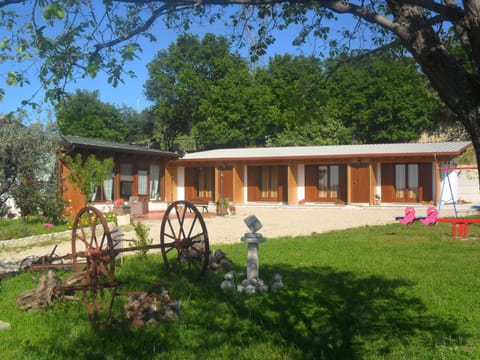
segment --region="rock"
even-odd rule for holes
[[[231,270],[233,267],[233,262],[229,259],[225,258],[221,260],[220,263],[221,268],[223,268],[225,270]]]
[[[272,278],[272,282],[282,282],[282,275],[279,273],[275,273]]]
[[[235,283],[234,285],[233,281],[227,280],[223,280],[221,284],[221,289],[226,290],[234,290],[235,288]]]
[[[273,284],[272,282],[271,289],[273,290],[277,290],[283,287],[283,283],[281,282],[274,282]]]
[[[233,263],[226,255],[222,250],[218,249],[209,257],[209,269],[215,273],[222,269],[227,271],[232,269],[233,265]]]
[[[258,291],[261,292],[268,292],[268,285],[262,285],[258,287]]]
[[[10,328],[11,325],[9,325],[11,324],[0,320],[0,331],[2,330],[6,330]]]
[[[222,249],[218,249],[216,250],[215,251],[213,257],[214,258],[216,262],[220,262],[222,259],[226,258],[226,253],[221,250]]]
[[[224,275],[224,279],[221,284],[221,288],[225,290],[235,290],[234,277],[233,273],[229,272]]]
[[[224,280],[228,280],[233,281],[234,278],[233,273],[229,272],[227,272],[224,276]]]
[[[256,290],[255,286],[251,285],[248,285],[244,290],[247,295],[251,295],[255,294]]]
[[[282,275],[279,273],[275,273],[272,278],[272,283],[270,287],[273,290],[277,290],[283,287],[284,285],[282,279]]]

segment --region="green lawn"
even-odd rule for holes
[[[31,217],[25,222],[21,219],[0,219],[0,240],[6,240],[13,239],[35,235],[46,234],[68,230],[68,224],[53,225],[40,218],[36,217]]]
[[[471,227],[471,241],[451,239],[451,226],[445,223],[431,228],[416,223],[410,227],[395,224],[386,226],[365,227],[306,237],[271,239],[260,245],[260,277],[269,282],[274,273],[281,272],[286,286],[280,291],[250,296],[234,292],[223,292],[219,285],[224,275],[210,276],[200,284],[189,283],[185,278],[173,279],[165,275],[161,257],[150,254],[145,262],[138,257],[128,257],[124,264],[117,267],[117,279],[127,282],[121,291],[143,290],[158,282],[165,285],[174,299],[182,301],[182,316],[175,321],[137,330],[116,323],[106,330],[92,330],[82,302],[65,301],[44,312],[26,312],[15,309],[15,299],[18,294],[37,286],[36,278],[27,273],[3,281],[3,287],[0,291],[0,320],[11,322],[11,328],[0,333],[0,358],[6,359],[351,359],[480,359],[480,227]],[[245,273],[246,244],[221,247],[236,264],[235,276],[242,279]],[[116,304],[119,315],[122,306],[120,297]]]

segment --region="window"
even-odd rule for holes
[[[339,165],[322,165],[318,167],[318,198],[322,200],[335,200],[338,198],[339,180]]]
[[[395,164],[395,196],[396,200],[417,201],[418,197],[418,164]]]
[[[195,168],[195,179],[194,177],[195,185],[195,198],[200,199],[212,199],[213,177],[213,168]]]
[[[160,171],[160,166],[158,165],[151,165],[150,168],[150,200],[161,200],[159,192]]]
[[[260,191],[261,199],[266,200],[278,200],[278,167],[261,167],[260,186]]]
[[[120,197],[124,199],[128,199],[132,194],[133,184],[133,165],[130,163],[121,163],[120,166]]]
[[[148,171],[146,170],[140,169],[142,170],[138,170],[137,177],[138,175],[138,195],[147,195],[148,193]]]
[[[103,185],[98,187],[96,193],[94,193],[92,197],[92,201],[111,201],[113,200],[114,188],[114,169],[112,168],[110,176],[106,179],[104,180]]]

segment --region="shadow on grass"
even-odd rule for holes
[[[419,346],[423,347],[423,354],[428,354],[428,350],[449,342],[460,344],[466,335],[459,333],[457,323],[429,313],[422,301],[413,295],[412,284],[401,279],[395,280],[372,276],[362,277],[350,272],[340,272],[328,267],[312,267],[294,268],[288,265],[263,266],[261,275],[268,281],[275,272],[281,272],[286,286],[279,291],[249,296],[235,292],[223,292],[219,286],[223,275],[211,276],[201,283],[191,283],[183,279],[172,279],[163,274],[161,263],[155,260],[128,264],[135,269],[118,275],[120,279],[129,283],[131,287],[149,288],[152,283],[160,281],[166,285],[173,298],[183,300],[183,315],[172,323],[136,330],[123,326],[115,326],[106,331],[78,330],[72,341],[61,344],[48,344],[47,352],[61,353],[67,359],[74,353],[76,358],[153,358],[157,357],[234,359],[265,358],[332,359],[358,359],[373,356],[383,357],[398,351]]]

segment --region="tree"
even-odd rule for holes
[[[73,158],[67,155],[65,160],[70,170],[69,180],[78,187],[79,190],[84,197],[87,204],[91,202],[91,200],[99,186],[103,185],[104,180],[111,176],[113,165],[113,158],[107,158],[103,160],[98,160],[94,155],[90,155],[85,159],[83,159],[81,154],[78,154]]]
[[[275,132],[270,132],[267,137],[269,146],[278,146],[321,145],[332,144],[342,144],[350,142],[350,135],[348,130],[344,125],[341,118],[337,116],[331,116],[336,112],[326,109],[326,105],[331,95],[326,88],[326,78],[324,72],[324,66],[319,59],[312,57],[294,56],[287,55],[277,55],[270,59],[268,66],[257,70],[256,78],[262,83],[268,86],[273,94],[274,102],[279,114],[276,124]]]
[[[361,36],[370,35],[373,44],[382,45],[393,41],[399,44],[411,54],[443,101],[458,117],[468,132],[476,151],[478,164],[480,165],[480,0],[472,0],[435,2],[431,0],[402,0],[368,1],[358,4],[342,0],[319,0],[313,1],[279,0],[273,1],[265,0],[251,1],[247,0],[161,1],[156,0],[132,1],[106,1],[101,8],[90,7],[88,3],[63,0],[31,1],[6,0],[1,3],[0,24],[9,33],[1,40],[1,60],[28,61],[39,58],[43,60],[40,67],[39,76],[51,97],[61,94],[63,82],[79,75],[94,76],[103,68],[110,75],[109,81],[114,84],[120,80],[124,63],[134,58],[141,49],[137,40],[140,35],[155,39],[149,29],[156,20],[162,19],[170,26],[180,25],[188,29],[190,19],[205,19],[212,22],[222,17],[222,12],[227,5],[239,5],[240,13],[227,17],[233,27],[252,30],[250,21],[257,21],[258,42],[251,48],[261,56],[265,49],[274,39],[270,32],[272,28],[283,29],[292,24],[299,24],[303,27],[295,41],[300,43],[309,35],[325,38],[329,26],[325,22],[339,15],[354,15],[353,29],[343,31],[343,36],[352,37],[363,29]],[[25,84],[26,80],[20,71],[9,71],[7,82],[13,84]],[[17,3],[22,3],[22,11],[31,15],[31,21],[25,24],[22,17],[15,13]],[[338,50],[338,40],[329,41]],[[209,9],[219,5],[218,11]]]
[[[417,70],[415,63],[411,58],[393,56],[388,52],[382,52],[343,65],[329,76],[326,85],[326,91],[328,98],[326,107],[336,112],[343,125],[350,129],[354,141],[360,143],[380,143],[417,141],[420,133],[433,129],[436,114],[441,108],[440,102],[435,93],[431,90],[427,81]],[[331,66],[335,66],[340,60],[335,60]]]
[[[193,127],[192,131],[197,139],[205,148],[258,146],[264,145],[266,137],[270,134],[279,132],[279,121],[280,113],[277,107],[271,87],[256,80],[247,67],[243,66],[231,69],[226,76],[210,86],[208,95],[202,100],[199,109],[200,119]]]
[[[4,208],[7,197],[12,197],[19,208],[24,219],[33,214],[42,214],[44,208],[51,205],[56,192],[51,189],[55,187],[56,173],[55,175],[56,152],[58,145],[57,133],[51,124],[36,123],[29,126],[22,125],[20,119],[3,117],[0,127],[0,208]]]
[[[207,109],[210,103],[208,100],[214,87],[218,87],[227,80],[232,73],[244,72],[248,73],[248,65],[239,55],[230,53],[230,45],[224,37],[207,34],[200,40],[197,36],[186,34],[178,38],[175,44],[171,44],[168,49],[158,52],[154,60],[148,64],[149,78],[145,85],[145,94],[150,101],[155,102],[152,112],[156,118],[155,129],[164,145],[164,148],[171,149],[174,141],[181,134],[189,134],[196,123],[207,122],[212,112]],[[210,121],[216,121],[217,117],[212,117]],[[210,137],[206,134],[200,134],[206,138]]]
[[[132,109],[125,106],[120,108],[111,104],[105,103],[100,100],[98,91],[77,90],[74,94],[69,94],[57,104],[56,111],[57,123],[63,135],[72,135],[96,138],[117,142],[124,142],[136,140],[142,136],[143,128],[142,129],[143,118]]]

